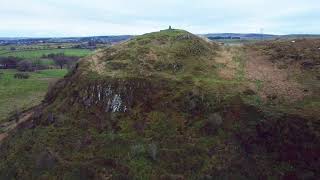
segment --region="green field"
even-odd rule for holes
[[[2,121],[8,117],[13,112],[21,111],[36,105],[40,103],[48,89],[49,84],[54,83],[58,79],[63,77],[67,72],[67,70],[61,70],[56,69],[52,70],[44,70],[30,73],[31,77],[29,79],[23,80],[16,79],[12,76],[18,71],[14,70],[0,70],[3,74],[0,77],[0,121]],[[34,46],[26,47],[22,46],[13,46],[17,49],[15,51],[11,51],[10,48],[12,46],[0,46],[0,57],[7,57],[11,56],[16,57],[34,62],[45,65],[54,65],[53,60],[42,57],[45,55],[52,54],[63,53],[67,56],[71,56],[82,57],[86,56],[92,53],[92,51],[88,49],[70,49],[72,48],[60,49],[55,48],[51,49],[42,49],[43,47],[38,46]],[[31,49],[23,49],[27,47]]]
[[[67,72],[67,70],[63,69],[62,70],[58,69],[54,69],[52,70],[44,70],[30,73],[30,79],[15,79],[14,74],[18,71],[14,70],[0,70],[0,73],[4,73],[0,77],[0,121],[2,121],[14,112],[18,111],[18,112],[36,105],[41,102],[48,89],[49,84],[53,83],[58,79],[63,77]]]
[[[52,54],[52,53],[56,54],[59,53],[63,53],[67,56],[72,56],[83,57],[89,55],[92,51],[88,49],[52,49],[50,50],[25,50],[21,51],[17,50],[18,51],[12,51],[0,50],[0,57],[6,57],[11,56],[23,58],[35,59],[40,58],[44,55]]]

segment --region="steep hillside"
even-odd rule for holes
[[[249,85],[255,81],[247,77],[246,54],[243,49],[226,49],[182,30],[167,30],[136,37],[129,41],[97,52],[93,55],[82,59],[73,71],[60,81],[49,91],[43,104],[33,110],[32,117],[20,124],[16,130],[0,143],[0,179],[81,179],[249,179],[314,178],[320,175],[318,170],[319,164],[319,120],[312,116],[304,116],[286,111],[276,111],[268,106],[258,102],[259,93]]]

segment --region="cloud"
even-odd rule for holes
[[[303,1],[297,0],[271,0],[267,1],[263,0],[226,0],[222,1],[212,0],[143,0],[137,0],[133,1],[125,0],[93,0],[89,1],[85,0],[70,0],[66,1],[62,0],[9,0],[11,1],[2,2],[0,8],[0,17],[2,20],[0,28],[0,36],[76,36],[122,34],[140,34],[165,28],[169,25],[179,28],[186,29],[194,33],[238,32],[246,33],[249,32],[259,32],[260,28],[264,28],[266,33],[286,34],[293,33],[320,33],[320,26],[317,26],[317,21],[320,17],[320,2],[316,0],[307,0]]]

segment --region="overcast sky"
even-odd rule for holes
[[[228,32],[251,33],[259,33],[260,29],[264,29],[263,33],[278,34],[290,34],[307,33],[320,34],[320,0],[1,0],[0,7],[0,37],[12,37],[81,36],[104,35],[135,34],[133,35],[164,29],[171,25],[175,28],[185,29],[193,33],[221,33]]]

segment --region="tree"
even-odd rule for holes
[[[22,60],[24,61],[20,61],[17,66],[17,70],[22,71],[33,71],[34,69],[32,65],[32,62],[27,60]]]
[[[66,63],[67,65],[67,58],[64,56],[55,56],[54,58],[53,56],[53,60],[57,66],[58,65],[60,68],[61,69],[63,69],[63,67]]]
[[[50,55],[53,60],[57,66],[58,65],[61,69],[62,69],[66,64],[68,68],[70,68],[77,62],[79,58],[77,57],[70,56],[66,56],[62,53],[60,54],[58,54]]]
[[[53,60],[55,64],[61,68],[62,69],[66,64],[67,68],[72,68],[77,61],[78,61],[79,57],[69,56],[67,56],[63,53],[54,54],[52,53],[53,54],[48,54],[47,57]]]

